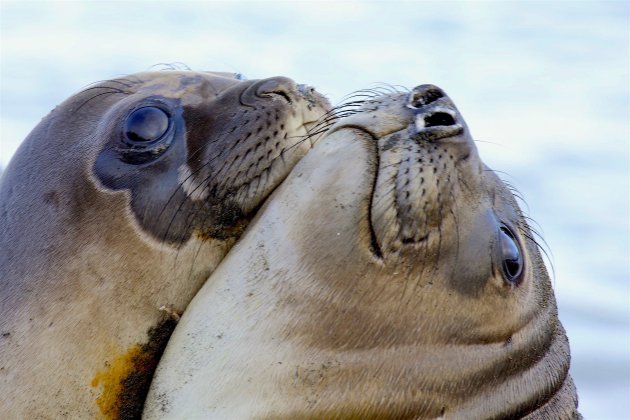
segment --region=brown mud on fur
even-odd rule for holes
[[[142,413],[143,405],[157,365],[168,341],[177,323],[171,316],[162,320],[148,331],[148,341],[143,344],[137,344],[128,349],[125,353],[116,357],[108,363],[105,369],[96,373],[91,382],[92,387],[102,386],[102,392],[96,402],[102,414],[108,419],[139,419]]]
[[[197,237],[202,240],[212,240],[214,239],[227,241],[231,247],[235,241],[243,233],[249,222],[248,219],[240,218],[234,220],[231,225],[223,225],[215,226],[211,225],[205,226],[195,233]]]

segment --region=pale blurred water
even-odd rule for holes
[[[588,418],[630,418],[630,55],[629,34],[630,6],[628,2],[267,2],[234,3],[182,2],[177,4],[146,2],[46,2],[0,2],[0,166],[5,166],[20,141],[41,118],[58,103],[90,82],[148,69],[151,65],[164,62],[184,62],[193,69],[235,71],[253,78],[286,75],[315,86],[335,101],[351,91],[383,82],[408,86],[432,82],[446,89],[467,119],[485,161],[521,190],[533,217],[541,226],[554,257],[555,286],[561,317],[570,337],[573,359],[571,370],[579,390],[581,411]]]

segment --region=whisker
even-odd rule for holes
[[[539,237],[545,245],[545,247],[542,246],[534,236],[530,234],[524,229],[519,227],[519,231],[537,247],[539,251],[543,254],[550,266],[552,273],[552,278],[555,284],[556,274],[555,269],[555,265],[553,261],[553,257],[546,241],[541,237]],[[549,249],[549,252],[546,250]]]
[[[171,63],[157,63],[149,67],[149,70],[166,71],[172,71],[176,70],[175,66]],[[162,68],[157,69],[159,68],[158,67],[164,67]]]
[[[188,276],[187,283],[190,284],[193,276],[194,271],[195,263],[199,255],[204,243],[200,241],[196,251],[191,262],[189,271]],[[177,260],[177,255],[176,258]]]
[[[80,91],[79,94],[92,90],[101,89],[108,89],[113,92],[128,94],[131,92],[124,91],[118,88],[113,87],[109,86],[96,86],[92,87],[86,88]]]
[[[127,93],[119,90],[115,90],[115,91],[102,92],[91,97],[85,101],[78,107],[73,111],[74,113],[78,112],[81,108],[91,101],[97,98],[98,97],[105,95],[120,94],[129,94]]]
[[[494,145],[502,147],[506,147],[503,144],[490,141],[481,140],[477,139],[472,139],[477,143],[485,143]]]
[[[125,80],[123,79],[113,79],[109,80],[102,80],[90,83],[84,86],[84,88],[79,92],[82,92],[91,88],[99,88],[99,86],[93,86],[99,84],[112,83],[116,83],[125,87],[126,88],[130,88],[133,86],[133,82],[129,81],[128,82],[130,83],[125,83],[120,80]],[[115,89],[112,87],[108,87],[113,89]]]
[[[389,91],[389,93],[402,93],[397,88],[392,85],[388,83],[382,82],[376,82],[375,84],[379,85]]]

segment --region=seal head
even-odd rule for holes
[[[266,204],[253,224],[192,302],[169,343],[157,371],[145,407],[145,416],[318,418],[578,418],[576,390],[568,373],[570,356],[567,338],[558,318],[551,283],[530,230],[508,187],[482,163],[466,124],[450,98],[438,87],[422,84],[408,93],[396,92],[366,100],[361,111],[338,122],[296,168]]]
[[[70,98],[52,111],[28,136],[0,178],[0,389],[6,402],[0,405],[1,418],[28,417],[129,417],[139,416],[153,370],[179,315],[234,242],[264,200],[309,149],[314,138],[307,132],[330,107],[325,99],[310,88],[283,77],[246,81],[227,73],[169,72],[142,73],[97,84]]]

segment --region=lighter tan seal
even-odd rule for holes
[[[92,85],[55,108],[28,136],[0,178],[0,418],[138,418],[154,368],[179,315],[251,219],[258,207],[312,145],[308,131],[329,108],[326,100],[313,89],[284,77],[248,81],[229,73],[166,71],[137,74]]]
[[[436,86],[422,84],[409,93],[392,93],[366,100],[361,111],[337,123],[296,168],[269,200],[240,240],[191,303],[169,343],[158,368],[145,405],[144,418],[249,418],[314,419],[438,418],[451,419],[494,418],[578,419],[576,390],[568,373],[570,361],[568,340],[559,321],[551,284],[538,248],[509,188],[483,164],[464,120],[449,97]]]

